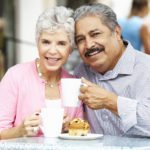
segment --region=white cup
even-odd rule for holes
[[[61,79],[62,94],[63,104],[63,105],[69,107],[75,107],[79,106],[81,102],[80,101],[78,98],[80,91],[79,91],[81,84],[81,79],[71,78],[65,78]]]
[[[62,126],[63,122],[64,110],[63,108],[42,108],[41,111],[40,115],[42,120],[42,122],[41,126],[40,126],[45,137],[57,137],[60,133],[61,135]]]

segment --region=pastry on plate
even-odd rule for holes
[[[90,127],[88,122],[84,120],[79,118],[77,118],[73,119],[73,120],[69,122],[68,131],[69,129],[69,135],[72,136],[86,136],[89,131]]]

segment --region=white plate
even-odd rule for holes
[[[65,134],[60,134],[58,137],[62,139],[73,140],[92,140],[97,139],[103,137],[103,134],[92,134],[90,133],[85,136],[71,136],[67,133],[63,133]]]

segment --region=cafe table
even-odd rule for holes
[[[26,137],[13,139],[7,140],[1,140],[0,143],[0,150],[150,150],[150,138],[137,138],[125,137],[121,137],[105,135],[105,136],[102,137],[94,140],[71,140],[56,138],[35,137]]]

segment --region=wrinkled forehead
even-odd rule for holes
[[[101,21],[103,19],[103,15],[101,14],[99,13],[101,12],[97,13],[88,12],[83,14],[81,14],[80,17],[79,15],[77,19],[76,17],[75,22],[77,22],[77,21],[82,19],[86,17],[98,17]]]
[[[106,26],[108,25],[106,24],[105,23],[105,19],[106,21],[105,17],[99,14],[87,13],[87,14],[80,16],[75,22],[75,26],[76,26],[78,22],[86,18],[88,18],[89,25],[91,23],[92,25],[93,22],[92,21],[93,19],[97,19],[97,21],[102,22],[100,23]]]
[[[86,30],[90,30],[101,29],[99,28],[103,29],[105,28],[110,29],[107,27],[108,26],[104,24],[99,17],[100,16],[94,15],[86,15],[88,16],[84,16],[81,20],[80,18],[77,22],[76,20],[75,29],[75,33],[79,32],[79,31],[83,32],[84,29],[84,31]]]
[[[50,28],[48,29],[46,29],[41,31],[39,36],[43,35],[44,34],[50,36],[56,36],[54,37],[58,36],[63,37],[67,37],[69,40],[69,35],[67,31],[63,28],[52,28],[54,29]]]
[[[58,41],[56,42],[61,41],[63,41],[70,44],[71,46],[71,40],[68,33],[63,29],[58,29],[54,30],[49,29],[45,30],[42,30],[44,31],[40,32],[39,36],[37,40],[39,40],[36,42],[45,40],[50,41],[56,41],[54,42]]]

